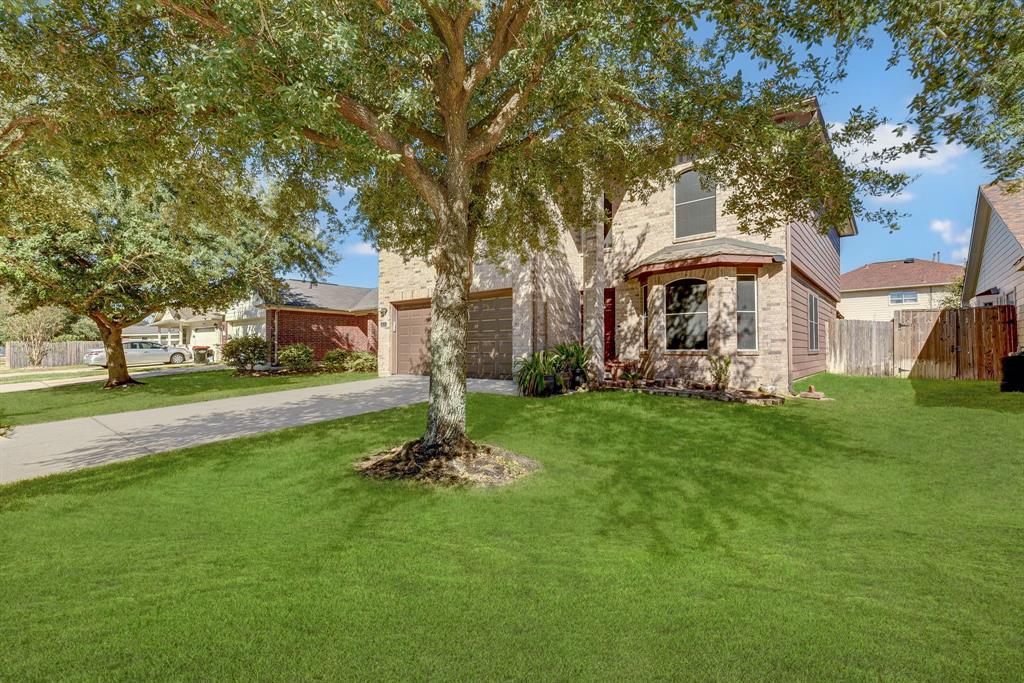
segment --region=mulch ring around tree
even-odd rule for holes
[[[446,449],[442,452],[424,449],[422,441],[416,440],[366,458],[354,464],[358,472],[370,478],[385,480],[411,480],[439,486],[457,486],[492,487],[505,485],[541,468],[540,463],[493,445],[465,441],[457,447]]]

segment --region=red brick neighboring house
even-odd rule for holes
[[[270,344],[273,358],[276,363],[278,350],[293,344],[302,343],[312,348],[318,361],[328,350],[341,349],[377,352],[377,289],[354,287],[324,283],[315,284],[300,280],[286,280],[288,290],[280,303],[265,303],[266,337]]]

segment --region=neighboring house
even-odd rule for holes
[[[171,328],[163,328],[150,324],[136,324],[123,329],[122,334],[122,339],[126,341],[132,340],[137,341],[152,341],[169,346],[178,346],[180,343],[180,338],[178,330]]]
[[[355,287],[325,283],[314,284],[299,280],[286,280],[288,290],[280,303],[264,305],[266,338],[271,344],[272,355],[276,359],[277,350],[291,344],[304,343],[312,348],[318,360],[328,351],[336,348],[377,352],[377,289]]]
[[[963,304],[971,306],[1011,305],[1017,307],[1018,337],[1024,344],[1024,188],[1013,194],[1007,193],[1005,186],[990,185],[979,188],[966,271]]]
[[[301,342],[311,347],[319,360],[329,350],[340,348],[377,352],[377,288],[364,288],[324,283],[315,284],[300,280],[285,280],[286,290],[280,302],[266,303],[256,296],[237,303],[222,312],[199,313],[188,309],[166,312],[154,325],[164,331],[178,330],[182,345],[194,350],[195,346],[206,346],[214,351],[215,358],[219,360],[222,346],[227,339],[252,334],[262,336],[270,342],[272,359],[276,361],[278,349]]]
[[[943,263],[933,260],[907,258],[907,259],[870,263],[840,276],[842,296],[838,308],[839,313],[844,319],[887,321],[892,320],[897,309],[940,309],[942,300],[955,280],[965,274],[963,266]]]
[[[839,296],[840,237],[857,234],[852,222],[822,234],[816,225],[795,224],[766,238],[739,232],[735,217],[723,213],[728,189],[705,191],[690,163],[679,163],[674,169],[682,173],[676,183],[653,194],[647,202],[607,197],[604,210],[611,219],[580,236],[563,235],[559,247],[521,262],[474,264],[469,317],[467,375],[471,377],[510,377],[514,359],[561,342],[581,339],[606,361],[638,360],[645,372],[656,377],[710,381],[709,355],[731,357],[733,384],[744,387],[773,385],[784,389],[794,380],[825,369],[827,333]],[[379,256],[381,328],[378,362],[380,374],[419,374],[429,371],[428,341],[433,272],[426,262],[383,251]],[[801,115],[805,122],[825,126],[815,103]]]

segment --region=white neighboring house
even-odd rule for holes
[[[155,325],[141,323],[124,328],[122,332],[122,339],[126,341],[134,340],[137,341],[151,341],[168,346],[179,346],[181,342],[179,331],[175,329],[160,328]]]
[[[194,352],[197,347],[204,347],[213,351],[214,360],[220,360],[220,350],[224,340],[224,314],[219,312],[198,312],[191,309],[166,310],[152,325],[170,335],[177,335],[180,345]]]
[[[979,186],[965,278],[963,301],[965,306],[979,307],[998,305],[1011,305],[1017,307],[1018,343],[1024,346],[1024,188],[1013,194],[1007,193],[1005,185]]]
[[[900,260],[870,263],[842,275],[840,280],[841,298],[836,309],[844,319],[887,321],[892,320],[897,309],[932,309],[941,307],[941,301],[953,281],[964,274],[964,266],[923,259],[909,258]]]

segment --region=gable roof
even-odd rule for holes
[[[289,279],[284,281],[287,288],[280,301],[273,304],[268,304],[268,307],[280,306],[324,310],[334,310],[350,312],[376,309],[378,302],[378,288],[364,288],[320,282],[315,284],[307,281]]]
[[[910,258],[901,260],[886,261],[871,263],[841,275],[840,288],[842,292],[853,291],[889,289],[935,285],[946,285],[965,273],[963,266],[921,259]]]
[[[1024,187],[1012,194],[1006,191],[1007,183],[979,186],[972,230],[969,253],[966,270],[962,304],[966,306],[973,297],[982,294],[976,291],[980,274],[981,262],[985,247],[991,215],[993,211],[999,216],[1013,237],[1024,247]],[[1019,268],[1024,264],[1018,263]]]

